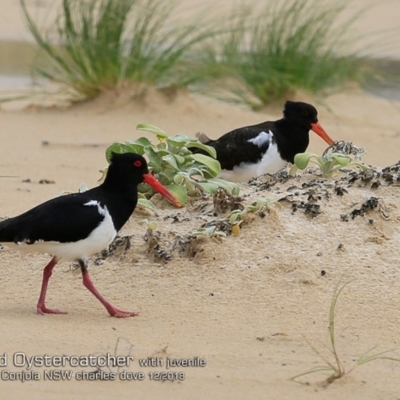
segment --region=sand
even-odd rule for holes
[[[398,248],[400,211],[398,185],[375,175],[370,180],[352,179],[349,172],[342,172],[327,181],[311,170],[293,179],[275,182],[271,177],[259,178],[253,185],[243,184],[241,204],[246,205],[263,196],[279,203],[245,218],[238,237],[189,240],[186,235],[206,222],[225,221],[229,213],[215,212],[212,197],[196,201],[179,210],[157,199],[157,213],[136,211],[120,233],[130,237],[131,248],[125,252],[120,248],[104,260],[92,260],[90,271],[97,288],[113,303],[123,309],[140,312],[139,316],[126,319],[110,318],[100,303],[82,286],[80,273],[67,262],[60,262],[49,284],[48,305],[67,311],[67,315],[37,315],[35,309],[43,268],[50,258],[46,255],[22,255],[0,248],[0,338],[0,370],[27,371],[26,358],[49,355],[53,366],[33,366],[37,381],[25,374],[26,381],[8,380],[4,371],[0,387],[4,399],[138,398],[193,399],[400,399],[400,362],[380,360],[360,366],[344,377],[326,386],[327,371],[302,377],[303,386],[289,379],[324,364],[307,342],[333,362],[333,357],[325,346],[329,344],[329,309],[335,289],[341,282],[347,284],[339,298],[336,311],[336,347],[345,370],[349,371],[366,351],[376,346],[372,354],[392,349],[386,356],[400,359],[398,322],[400,313]],[[12,176],[0,179],[0,217],[16,215],[66,190],[75,192],[82,182],[93,188],[105,163],[104,151],[109,144],[142,136],[135,128],[139,122],[153,123],[171,134],[182,133],[193,135],[200,130],[215,138],[234,128],[280,117],[283,103],[259,113],[182,93],[171,99],[151,91],[145,101],[129,103],[124,95],[108,94],[92,102],[64,109],[3,105],[0,110],[1,128],[0,176]],[[400,160],[400,103],[354,90],[324,98],[323,103],[309,97],[299,98],[313,103],[318,107],[320,123],[335,140],[351,141],[369,151],[362,161],[377,167],[386,167]],[[80,379],[83,371],[95,371],[94,367],[64,365],[63,370],[75,373],[70,379],[50,381],[46,371],[57,369],[55,356],[107,355],[120,355],[128,366],[101,368],[102,380]],[[157,222],[160,258],[144,239],[147,229],[144,219]],[[312,133],[309,151],[321,153],[326,145]],[[388,2],[382,2],[380,18],[392,24],[394,11],[388,10]],[[23,36],[23,25],[10,23],[2,26],[4,34],[14,32]],[[166,360],[188,360],[198,366],[177,366],[167,369]],[[19,13],[14,1],[8,0],[10,21],[19,21]],[[140,367],[139,360],[152,357],[157,366]],[[304,204],[319,204],[319,213],[307,213]],[[167,381],[159,382],[161,370],[169,372]],[[144,373],[143,381],[134,381],[132,373]],[[171,243],[181,237],[177,248],[172,252]],[[41,185],[41,179],[55,182]],[[337,187],[345,189],[340,197]]]

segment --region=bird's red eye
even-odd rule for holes
[[[141,167],[142,166],[142,162],[139,160],[137,160],[133,163],[135,167]]]
[[[305,110],[302,111],[303,116],[309,116],[309,112]]]

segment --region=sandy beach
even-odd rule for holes
[[[205,223],[226,220],[228,215],[215,210],[212,197],[193,202],[180,210],[156,198],[157,213],[136,211],[119,234],[130,237],[131,247],[126,251],[119,249],[105,259],[90,263],[91,278],[103,295],[120,308],[141,313],[135,318],[113,319],[82,285],[80,272],[67,262],[60,262],[49,284],[48,305],[68,311],[67,315],[36,315],[36,305],[43,269],[50,257],[36,254],[23,256],[0,246],[0,388],[4,399],[158,399],[313,399],[394,400],[400,398],[400,361],[378,360],[357,367],[349,374],[329,385],[322,384],[329,374],[321,372],[303,377],[304,386],[289,379],[324,364],[309,344],[329,359],[333,358],[326,346],[329,342],[329,310],[334,290],[340,282],[348,283],[339,298],[336,311],[336,346],[345,370],[349,372],[364,353],[373,348],[372,354],[391,350],[385,356],[400,359],[400,279],[398,250],[400,237],[400,214],[398,181],[391,182],[376,174],[367,179],[341,172],[326,181],[309,171],[289,180],[266,177],[241,187],[242,204],[248,204],[260,197],[267,197],[281,204],[248,217],[242,225],[241,236],[181,242],[174,251],[170,244]],[[135,129],[139,122],[152,123],[170,134],[183,133],[192,136],[200,130],[215,138],[231,129],[281,117],[283,103],[259,112],[182,93],[171,99],[151,91],[142,101],[128,101],[124,94],[107,94],[91,102],[65,108],[2,104],[0,108],[1,130],[0,176],[10,176],[0,179],[0,218],[14,216],[65,191],[77,191],[82,182],[93,188],[100,177],[99,170],[106,166],[105,149],[114,142],[138,138],[144,134]],[[313,103],[318,109],[320,122],[333,139],[350,141],[368,150],[362,161],[382,169],[400,161],[400,103],[354,89],[319,100],[300,96],[296,99]],[[375,7],[356,28],[367,35],[371,28],[399,28],[400,4],[396,1],[374,1]],[[27,39],[28,35],[21,19],[18,0],[4,0],[0,6],[0,38]],[[96,367],[76,366],[67,361],[58,369],[54,356],[85,357],[91,356],[118,356],[127,363],[119,367],[111,365],[100,369],[101,379],[92,380],[82,373],[94,372]],[[160,246],[172,259],[159,258],[143,238],[147,229],[144,219],[157,222]],[[322,154],[326,144],[311,132],[309,151]],[[74,372],[70,378],[52,381],[48,372],[55,369]],[[302,205],[310,203],[310,195],[314,196],[320,212],[310,215]],[[231,3],[223,0],[214,9],[221,13]],[[139,365],[150,356],[155,366]],[[50,356],[48,366],[40,365],[40,358]],[[38,356],[36,365],[27,368],[33,356]],[[365,2],[356,0],[351,7],[359,7]],[[201,3],[185,0],[186,7]],[[399,57],[394,46],[389,54]],[[337,187],[344,189],[343,196],[337,194]]]

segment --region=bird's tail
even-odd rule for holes
[[[209,145],[214,141],[208,137],[205,133],[201,132],[197,132],[195,135],[199,142],[206,145]],[[205,150],[198,148],[194,147],[190,147],[190,151],[194,154],[199,154],[210,155]]]
[[[10,229],[6,229],[9,227],[10,223],[10,219],[9,218],[5,218],[7,219],[0,220],[0,243],[3,242],[9,242],[13,240],[10,238],[11,234]]]
[[[200,142],[204,144],[208,144],[208,143],[213,140],[211,139],[203,132],[197,132],[195,135],[196,137],[199,141]]]

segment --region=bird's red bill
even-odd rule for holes
[[[330,145],[331,145],[335,142],[334,141],[326,132],[323,128],[319,122],[311,124],[311,129],[324,140]]]
[[[149,173],[144,175],[144,182],[149,185],[159,193],[167,199],[174,205],[178,207],[182,207],[182,205],[171,192],[168,191],[154,176]]]

